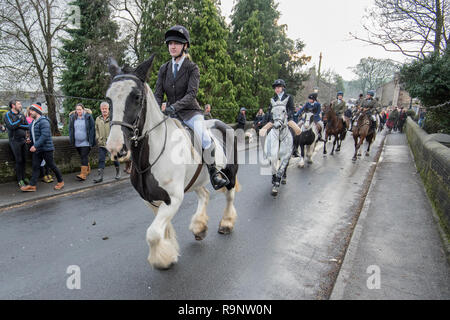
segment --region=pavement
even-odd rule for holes
[[[92,169],[91,173],[88,177],[86,181],[80,181],[75,177],[80,172],[67,174],[63,175],[63,179],[65,184],[63,189],[57,192],[53,189],[57,182],[54,174],[53,173],[54,183],[45,183],[40,180],[38,182],[36,192],[22,192],[15,181],[13,182],[0,184],[0,211],[8,208],[25,204],[31,202],[66,195],[66,194],[100,187],[111,183],[118,182],[115,178],[116,173],[113,165],[109,167],[105,168],[103,183],[94,184],[93,180],[97,177],[97,169]],[[129,180],[129,175],[123,171],[125,165],[121,163],[121,179],[118,181]]]
[[[385,146],[363,209],[355,229],[335,286],[330,299],[361,300],[446,300],[450,299],[450,270],[448,256],[448,240],[440,229],[418,172],[404,134],[393,133],[387,136]]]

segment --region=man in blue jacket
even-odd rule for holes
[[[26,147],[26,139],[28,134],[29,126],[25,116],[23,115],[21,102],[17,100],[12,100],[9,104],[10,110],[4,115],[4,122],[8,132],[9,144],[14,156],[15,162],[15,167],[16,175],[19,187],[22,187],[26,185],[25,180]]]
[[[43,114],[42,107],[34,103],[29,109],[29,114],[35,120],[30,124],[31,140],[31,145],[30,152],[32,152],[32,163],[33,171],[29,186],[20,187],[23,192],[36,192],[36,184],[40,174],[40,165],[44,159],[47,165],[55,174],[58,182],[54,189],[57,190],[61,190],[64,186],[63,178],[60,171],[55,164],[53,156],[54,148],[53,144],[49,119],[41,114]]]

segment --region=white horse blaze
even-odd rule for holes
[[[112,115],[113,115],[112,121],[123,121],[125,109],[126,100],[136,83],[132,80],[126,80],[122,81],[113,83],[107,92],[106,96],[112,101],[114,102],[112,107],[113,109]],[[122,129],[122,127],[117,125],[111,127],[110,133],[108,138],[106,147],[109,152],[114,156],[122,150],[124,143],[124,139]]]

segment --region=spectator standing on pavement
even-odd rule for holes
[[[54,181],[50,173],[50,169],[49,168],[46,164],[45,160],[42,160],[42,162],[40,168],[40,174],[39,178],[42,178],[42,181],[46,183],[51,183]],[[31,106],[29,108],[28,106],[25,116],[26,116],[26,120],[30,126],[34,119],[31,117],[30,110]],[[37,102],[39,103],[35,103],[39,106],[41,106],[41,103]]]
[[[69,129],[69,133],[70,143],[76,147],[81,159],[81,171],[79,175],[77,175],[77,179],[81,181],[85,181],[90,173],[89,156],[92,147],[96,146],[95,135],[95,123],[92,116],[92,112],[88,109],[84,108],[83,104],[80,103],[76,105],[76,111],[70,114]]]
[[[54,188],[56,190],[61,190],[64,186],[63,178],[60,171],[55,164],[53,156],[54,148],[50,126],[50,122],[47,117],[43,116],[43,112],[42,107],[34,103],[29,110],[30,116],[34,119],[30,126],[31,136],[30,142],[31,146],[30,151],[32,154],[32,165],[33,171],[31,180],[29,185],[21,187],[22,192],[36,192],[36,186],[41,170],[41,164],[44,159],[50,169],[55,173],[58,182]]]
[[[211,120],[213,119],[211,113],[211,105],[209,104],[208,103],[205,107],[204,115],[204,119],[207,120]]]
[[[4,122],[8,132],[9,144],[13,153],[15,161],[15,168],[18,184],[20,188],[26,186],[25,172],[26,156],[26,140],[29,134],[29,125],[24,114],[22,112],[22,105],[20,101],[16,100],[12,100],[9,104],[10,111],[7,112],[4,117]]]
[[[253,128],[255,129],[257,137],[259,138],[259,131],[265,124],[265,115],[263,109],[264,108],[260,108],[257,113],[253,122]]]
[[[246,118],[246,108],[241,108],[237,120],[237,129],[240,129],[245,130]]]
[[[407,118],[406,109],[402,108],[399,114],[398,125],[398,129],[400,133],[403,133],[403,127],[405,123]]]
[[[106,148],[106,144],[110,131],[110,115],[109,111],[110,105],[106,102],[102,102],[100,106],[101,115],[96,118],[95,125],[95,130],[97,142],[99,149],[98,148],[99,155],[99,159],[98,178],[94,179],[94,183],[99,183],[103,181],[106,157],[109,154]],[[120,179],[120,165],[119,161],[115,158],[114,165],[116,170],[116,174],[115,179],[118,180]]]

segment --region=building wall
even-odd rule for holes
[[[376,97],[378,97],[383,107],[392,106],[397,106],[405,108],[409,108],[411,102],[411,98],[407,91],[403,90],[401,87],[400,81],[398,76],[395,76],[394,80],[378,88],[376,92]]]

